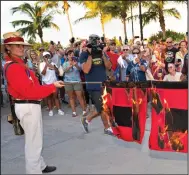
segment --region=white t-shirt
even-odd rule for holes
[[[177,73],[173,76],[169,74],[167,76],[166,74],[163,80],[164,81],[180,81],[180,78],[182,74],[181,72],[175,72]]]
[[[41,74],[44,69],[44,68],[46,64],[47,63],[43,62],[41,63],[40,63],[39,67],[40,73],[42,77],[42,83],[45,84],[51,84],[55,82],[56,80],[57,82],[57,78],[56,75],[55,70],[48,69],[50,68],[48,67],[47,66],[46,73],[45,75]],[[54,65],[56,64],[52,63],[50,64]]]

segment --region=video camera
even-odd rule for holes
[[[104,44],[98,43],[98,42],[100,39],[101,38],[97,35],[93,34],[89,36],[89,41],[87,45],[87,47],[92,49],[91,52],[92,57],[95,58],[101,58],[103,54],[102,53],[103,47],[104,49]]]

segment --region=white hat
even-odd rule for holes
[[[43,52],[43,57],[47,55],[51,55],[50,56],[52,55],[48,52]]]
[[[26,43],[25,43],[23,38],[21,36],[20,32],[8,32],[10,33],[5,33],[3,36],[4,40],[3,38],[3,43],[2,44],[6,45],[15,44],[24,45],[28,46],[32,44]]]
[[[20,32],[8,32],[7,34],[6,32],[3,36],[3,42],[1,44],[1,52],[4,52],[4,45],[12,45],[14,44],[27,46],[31,46],[31,44],[27,43],[25,43],[23,38],[21,36]]]

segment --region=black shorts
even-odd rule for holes
[[[101,113],[102,111],[103,104],[102,101],[102,95],[101,91],[88,91],[90,96],[94,103],[94,107],[95,106],[98,113]]]

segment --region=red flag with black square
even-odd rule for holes
[[[152,96],[152,116],[151,131],[149,141],[149,148],[153,150],[178,152],[182,152],[184,153],[188,152],[188,82],[153,82],[153,87],[149,91]]]
[[[113,117],[112,122],[112,127],[114,134],[118,136],[117,137],[126,141],[133,142],[138,142],[140,145],[142,141],[144,136],[146,119],[147,94],[147,90],[145,90],[149,87],[149,83],[145,82],[141,83],[136,83],[130,82],[132,83],[124,82],[119,83],[113,82],[106,82],[105,84],[107,88],[108,96],[108,100],[107,104],[111,110],[111,117]]]

